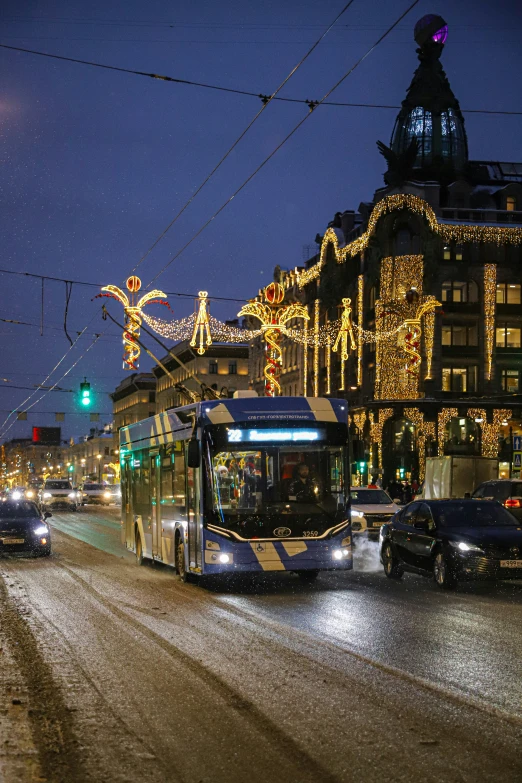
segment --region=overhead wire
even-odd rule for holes
[[[317,104],[310,108],[310,112],[304,116],[284,138],[219,208],[182,247],[160,270],[149,282],[149,286],[163,274],[166,270],[192,243],[232,201],[274,156],[309,118],[317,106],[321,105],[353,72],[375,49],[404,17],[418,4],[419,0],[415,0],[399,17],[355,63],[325,94]]]
[[[186,210],[230,155],[274,99],[287,83],[313,52],[334,26],[339,19],[348,9],[355,0],[349,0],[331,23],[300,60],[292,69],[270,96],[263,96],[262,101],[262,106],[233,143],[187,201],[140,259],[131,271],[132,275],[145,260]]]
[[[297,98],[277,95],[281,87],[271,96],[251,90],[245,90],[214,84],[185,79],[127,68],[110,65],[88,60],[79,59],[0,43],[0,48],[73,63],[80,64],[96,68],[125,73],[183,85],[256,98],[264,102],[275,101],[304,104],[309,106],[318,102],[308,99]],[[322,100],[321,105],[326,106],[383,109],[393,110],[400,109],[400,105],[388,104],[326,101]],[[465,113],[491,115],[522,116],[522,111],[497,110],[485,109],[460,109]],[[312,48],[306,56],[317,46],[319,42],[315,42]]]

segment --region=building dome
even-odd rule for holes
[[[422,169],[429,178],[437,178],[437,172],[456,173],[463,169],[468,160],[467,140],[463,118],[458,101],[452,91],[448,80],[439,60],[447,35],[447,25],[441,17],[429,14],[418,22],[415,29],[415,39],[421,45],[417,51],[420,63],[415,73],[400,112],[396,120],[391,141],[391,150],[398,157],[408,154],[414,156],[413,167],[416,176],[423,178]]]

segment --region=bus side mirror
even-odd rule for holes
[[[200,465],[200,444],[198,440],[193,437],[188,443],[187,464],[189,468],[198,468]]]

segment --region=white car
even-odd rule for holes
[[[352,530],[355,534],[367,532],[370,537],[377,537],[381,526],[390,520],[391,518],[400,508],[382,488],[354,487],[350,489],[351,499],[351,516]]]
[[[82,491],[82,501],[83,505],[90,504],[108,505],[112,504],[119,505],[121,501],[121,492],[120,485],[112,485],[91,482],[84,483]]]
[[[47,509],[58,507],[68,508],[69,510],[76,511],[79,501],[78,493],[74,491],[70,481],[62,479],[48,479],[40,490],[41,503],[43,507]]]

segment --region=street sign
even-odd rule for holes
[[[516,468],[522,468],[522,453],[518,452],[513,454],[513,467]]]
[[[522,435],[514,435],[513,438],[513,450],[514,452],[518,451],[522,451]]]

